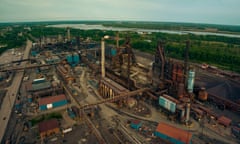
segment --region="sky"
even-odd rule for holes
[[[0,0],[0,22],[15,22],[38,21],[72,20],[105,20],[128,21],[149,21],[172,22],[181,22],[202,23],[217,24],[240,25],[240,0]]]

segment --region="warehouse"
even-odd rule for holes
[[[165,123],[159,123],[157,127],[155,132],[155,136],[159,137],[160,138],[168,141],[175,144],[192,144],[191,139],[192,139],[192,135],[191,133],[180,129],[173,126],[169,125]]]
[[[42,139],[48,136],[52,136],[51,135],[60,133],[59,124],[57,120],[58,119],[49,119],[51,120],[44,121],[40,123],[39,123],[38,127],[39,125],[39,130],[40,136]]]
[[[54,108],[65,105],[67,104],[67,100],[65,95],[64,94],[60,94],[62,95],[52,96],[41,98],[40,97],[38,104],[39,102],[39,109],[41,110],[45,110]]]
[[[32,84],[32,88],[31,91],[37,91],[50,88],[51,87],[51,83],[47,81],[47,82],[40,83],[36,84]]]
[[[33,92],[42,90],[49,89],[51,87],[51,83],[47,81],[46,82],[34,84],[36,83],[33,84],[31,83],[26,83],[25,87],[26,91]]]

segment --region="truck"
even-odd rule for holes
[[[72,127],[68,127],[70,128],[66,128],[62,130],[62,132],[63,134],[68,133],[72,131]]]

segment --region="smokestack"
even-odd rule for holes
[[[119,48],[119,32],[117,32],[116,39],[116,48]]]
[[[106,77],[105,76],[105,45],[104,38],[102,38],[101,43],[101,68],[102,78]]]
[[[190,112],[190,103],[187,103],[186,106],[186,122],[189,122]]]
[[[70,28],[68,26],[67,31],[67,39],[69,42],[71,38],[70,33]]]
[[[189,68],[188,61],[189,63],[189,54],[190,42],[188,39],[186,42],[185,56],[184,63],[184,78],[185,86],[187,86],[187,85],[188,75],[187,77]]]
[[[62,37],[59,33],[58,38],[58,42],[62,42]]]

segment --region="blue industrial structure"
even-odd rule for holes
[[[174,99],[169,96],[165,95],[161,96],[159,98],[159,105],[164,108],[173,113],[175,113],[176,109],[176,102],[175,104]]]
[[[67,111],[70,118],[74,119],[76,116],[71,108],[68,108]]]
[[[58,101],[51,103],[53,104],[41,105],[39,107],[40,110],[45,110],[58,107],[63,106],[67,104],[67,100],[60,100],[62,101]]]
[[[187,144],[178,140],[168,136],[159,132],[155,132],[154,135],[162,139],[169,141],[174,144]]]
[[[32,50],[31,53],[31,55],[35,57],[37,55],[37,51]]]
[[[32,101],[32,95],[29,95],[28,98],[28,102],[31,103]]]
[[[73,62],[72,55],[73,54],[70,54],[66,56],[67,62],[70,64]]]
[[[73,67],[80,63],[80,57],[78,53],[73,53],[75,54],[70,54],[66,56],[66,59],[69,64]]]
[[[45,110],[54,108],[66,105],[67,104],[67,100],[65,95],[62,94],[60,95],[47,97],[39,99],[39,109],[41,110]]]
[[[117,50],[113,48],[111,50],[111,56],[116,56],[117,54]]]
[[[21,101],[20,100],[16,100],[15,105],[14,106],[16,111],[19,111],[21,108]]]
[[[72,66],[77,66],[75,65],[79,64],[80,60],[79,54],[75,53],[73,55],[73,62]]]
[[[136,130],[138,130],[142,125],[141,121],[137,120],[132,120],[130,125],[131,127],[132,128]]]

